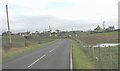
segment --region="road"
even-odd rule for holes
[[[3,69],[70,69],[70,63],[71,65],[70,60],[71,47],[72,41],[69,39],[59,39],[58,41],[48,46],[34,52],[23,56],[13,60],[4,64],[3,65]]]

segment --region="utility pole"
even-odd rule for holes
[[[8,9],[8,5],[6,5],[6,9],[7,21],[8,29],[9,39],[10,47],[12,47],[11,44],[12,46],[11,34],[10,29],[9,20]]]

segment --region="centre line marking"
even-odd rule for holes
[[[53,49],[48,52],[51,52],[55,49]]]
[[[28,69],[30,67],[41,59],[47,55],[44,55],[38,59],[28,66]]]

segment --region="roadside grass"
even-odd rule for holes
[[[2,47],[0,45],[0,65],[2,61]]]
[[[82,44],[78,42],[82,51],[86,54],[88,58],[90,58],[94,63],[95,61],[95,68],[98,69],[118,69],[118,48],[119,46],[104,47],[90,47],[86,44]]]
[[[92,66],[92,70],[94,66],[95,69],[118,69],[118,48],[119,46],[104,47],[100,48],[96,48],[90,47],[92,48],[87,47],[83,47],[81,44],[74,41],[73,44],[73,53],[74,67],[76,69],[88,69],[86,68],[90,69],[89,68],[91,69],[89,66],[91,66],[91,65],[87,65],[87,63],[92,64]],[[89,63],[90,62],[92,63]]]
[[[44,48],[44,47],[49,45],[55,42],[56,41],[58,40],[49,40],[51,41],[47,41],[43,43],[30,46],[26,47],[18,48],[12,48],[7,51],[4,51],[3,49],[2,54],[2,62],[5,62],[12,59],[16,58],[20,56],[22,56],[26,54],[28,54],[42,48]]]
[[[89,57],[87,57],[87,56],[81,49],[80,47],[82,46],[78,46],[80,45],[75,41],[73,41],[73,45],[72,49],[73,53],[73,68],[76,69],[95,69],[94,62],[93,63]]]
[[[91,46],[94,45],[101,43],[118,43],[119,38],[118,37],[118,32],[120,31],[113,31],[111,32],[96,33],[92,33],[92,34],[89,32],[80,32],[78,36],[78,37],[75,38],[76,42],[77,41],[81,40],[80,41],[79,45],[82,51],[91,59],[92,59],[92,60],[95,64],[95,69],[118,69],[118,48],[119,46],[103,47],[93,48],[95,47],[89,47],[90,44]]]
[[[101,43],[118,43],[119,38],[118,37],[118,32],[120,31],[113,31],[111,32],[96,33],[92,33],[92,34],[89,32],[83,32],[79,33],[79,35],[76,39],[81,41],[83,43],[79,44],[83,46],[80,48],[84,51],[83,52],[87,54],[89,58],[93,58],[91,59],[95,62],[96,68],[109,69],[117,69],[118,67],[118,46],[109,47],[101,48],[94,48],[94,52],[93,53],[93,48],[89,48],[88,45],[95,45]],[[96,57],[97,57],[98,59],[102,59],[98,61],[97,62]]]

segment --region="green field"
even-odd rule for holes
[[[32,35],[28,37],[30,38],[26,39],[22,36],[18,35],[13,35],[11,36],[12,40],[12,47],[18,48],[21,47],[25,47],[33,45],[39,44],[52,40],[53,40],[55,39],[45,38],[38,36]],[[5,49],[9,48],[10,44],[9,46],[9,36],[7,35],[3,36],[2,37],[2,47]]]
[[[91,34],[90,32],[83,32],[79,33],[79,36],[78,37],[74,37],[74,38],[79,45],[79,49],[77,51],[73,50],[74,54],[76,51],[76,53],[78,52],[80,53],[81,51],[82,50],[91,61],[92,62],[94,62],[94,65],[96,69],[118,69],[118,46],[111,47],[99,48],[88,47],[88,45],[94,45],[100,43],[117,43],[118,41],[118,32],[116,31],[112,32],[108,32],[100,33],[95,33]],[[79,63],[77,64],[78,66],[75,67],[79,68],[77,67],[81,68],[79,65],[80,64],[81,64],[83,60],[80,59],[83,54],[80,54],[73,60],[79,60]],[[77,55],[75,53],[74,57]]]

